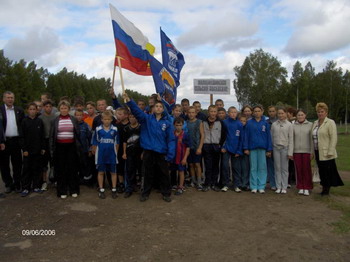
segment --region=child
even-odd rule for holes
[[[118,129],[120,138],[124,138],[124,133],[125,127],[129,125],[129,121],[128,117],[129,115],[129,111],[127,108],[123,107],[118,107],[115,112],[115,116],[117,119],[117,125],[116,125]],[[126,161],[122,158],[123,154],[123,146],[121,146],[120,148],[119,146],[118,157],[117,171],[118,179],[118,187],[117,189],[118,193],[123,193],[125,190],[124,180],[125,170]],[[123,143],[123,141],[120,142]]]
[[[202,149],[204,141],[204,129],[202,121],[196,118],[196,114],[197,114],[196,110],[194,106],[190,106],[188,110],[188,119],[187,121],[188,133],[191,140],[190,152],[189,154],[188,161],[190,169],[190,173],[192,180],[192,182],[194,185],[197,180],[197,190],[203,190],[202,181],[201,158],[202,160]]]
[[[221,190],[217,187],[219,171],[220,156],[221,148],[225,139],[225,135],[223,126],[221,122],[217,118],[217,110],[216,106],[212,105],[208,107],[208,116],[207,120],[203,122],[204,128],[204,136],[205,134],[203,149],[203,153],[205,169],[205,182],[203,190],[205,192],[211,189],[217,192]]]
[[[43,107],[41,115],[39,117],[43,122],[45,133],[45,152],[43,156],[42,157],[42,169],[43,173],[42,178],[43,182],[41,188],[42,192],[47,190],[48,180],[48,173],[47,175],[48,168],[48,164],[49,164],[51,169],[52,167],[50,154],[49,139],[50,132],[52,120],[56,117],[54,112],[53,111],[53,102],[50,100],[45,100],[43,103]]]
[[[140,125],[134,115],[129,114],[129,125],[126,126],[124,130],[124,135],[122,139],[123,143],[123,159],[126,160],[126,168],[127,170],[125,179],[126,181],[126,187],[124,197],[127,198],[131,196],[136,186],[136,179],[137,171],[141,170],[142,161],[141,159],[142,149],[140,145],[140,129],[141,131]]]
[[[86,122],[92,129],[93,123],[93,119],[97,116],[96,111],[96,104],[94,102],[90,101],[86,103],[86,107],[87,113],[88,115],[85,117],[84,122]]]
[[[140,201],[143,202],[148,199],[152,189],[154,177],[154,170],[156,167],[159,171],[159,178],[160,189],[163,196],[163,200],[167,202],[171,202],[171,186],[168,166],[168,162],[172,161],[175,155],[175,139],[173,130],[173,126],[167,118],[163,117],[164,105],[160,101],[155,102],[153,111],[155,112],[151,114],[146,114],[138,107],[134,101],[131,101],[127,94],[125,92],[123,96],[132,113],[137,119],[141,125],[141,136],[140,140],[141,146],[144,150],[143,157],[144,183],[141,194]]]
[[[102,125],[98,126],[95,131],[93,135],[92,143],[93,147],[92,151],[95,156],[95,161],[98,172],[99,198],[105,199],[104,179],[104,175],[108,170],[111,174],[112,186],[112,197],[113,199],[117,198],[117,188],[116,190],[117,180],[116,168],[117,160],[117,154],[119,147],[119,135],[117,127],[112,125],[113,116],[110,111],[104,111],[101,117]]]
[[[176,146],[176,153],[174,161],[171,166],[173,170],[178,171],[178,187],[176,192],[175,195],[179,195],[183,194],[184,190],[184,173],[186,169],[187,159],[190,149],[190,141],[187,133],[183,130],[183,126],[184,120],[180,117],[179,117],[174,120],[175,131],[174,131]]]
[[[45,152],[45,131],[43,123],[41,119],[37,117],[37,105],[34,103],[30,103],[27,108],[28,115],[23,120],[21,124],[22,133],[21,140],[21,145],[23,153],[23,166],[22,185],[22,189],[21,196],[25,197],[29,194],[32,184],[34,193],[42,193],[40,185],[40,180],[42,172],[42,165],[41,157]]]
[[[245,135],[243,148],[245,154],[249,155],[250,159],[250,187],[252,193],[257,193],[258,190],[260,194],[264,194],[265,190],[267,174],[266,157],[271,157],[272,145],[271,140],[270,127],[263,116],[263,108],[260,104],[253,107],[253,111],[254,117],[248,121],[246,128],[246,133]]]
[[[217,118],[221,121],[225,120],[227,117],[225,108],[221,107],[218,107],[217,111],[218,110]]]
[[[220,191],[226,192],[228,189],[229,181],[230,177],[229,162],[231,159],[232,174],[234,182],[235,191],[237,192],[242,185],[242,182],[240,178],[239,169],[239,156],[242,155],[242,134],[243,126],[241,122],[237,120],[237,109],[232,106],[228,110],[228,118],[223,121],[226,133],[226,140],[222,149],[223,157],[223,181],[223,187]]]
[[[285,194],[287,193],[288,179],[288,159],[293,159],[293,126],[287,119],[287,112],[285,108],[281,108],[277,110],[278,116],[278,120],[272,124],[271,130],[273,145],[274,159],[274,163],[275,175],[277,190],[275,191],[278,195],[280,193]]]
[[[273,156],[273,152],[271,152],[271,157],[267,157],[266,159],[267,163],[267,181],[269,182],[270,188],[273,191],[277,190],[276,189],[275,174]],[[270,130],[272,125],[272,124],[278,120],[276,107],[271,105],[271,106],[268,107],[268,116],[269,116],[268,120],[267,120],[270,125]]]
[[[75,109],[75,116],[79,124],[80,138],[82,149],[83,154],[80,159],[80,172],[79,170],[80,182],[82,184],[86,184],[88,181],[90,177],[89,164],[88,160],[89,162],[90,145],[91,137],[92,137],[90,128],[87,123],[83,121],[84,114],[83,110],[79,109]]]
[[[78,171],[79,167],[79,158],[81,155],[81,148],[79,127],[76,118],[69,114],[70,106],[69,102],[63,100],[58,104],[59,115],[53,120],[50,132],[50,139],[51,157],[52,155],[55,171],[55,176],[57,180],[57,196],[66,199],[69,191],[72,197],[77,198],[80,191]]]
[[[250,167],[249,156],[243,153],[243,154],[238,157],[239,161],[239,165],[238,178],[241,182],[241,187],[236,187],[234,190],[235,192],[240,193],[242,189],[244,191],[249,191],[250,170]],[[243,127],[241,136],[242,138],[242,143],[243,143],[245,136],[246,131],[247,117],[243,114],[242,113],[239,117],[240,122],[241,122]]]

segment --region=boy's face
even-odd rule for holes
[[[194,106],[197,113],[201,111],[201,104],[200,103],[196,103],[192,106]]]
[[[105,127],[109,127],[110,126],[112,121],[112,117],[104,116],[102,118],[102,122]]]
[[[185,102],[181,103],[181,104],[183,111],[183,112],[187,112],[189,107],[189,103],[188,102]]]
[[[128,117],[127,113],[126,115],[124,111],[119,111],[117,110],[115,114],[117,118],[118,121],[123,121],[128,118]]]
[[[188,117],[191,121],[192,120],[196,118],[196,114],[197,114],[195,109],[189,109],[188,112]]]
[[[48,100],[48,99],[47,95],[41,95],[41,102],[43,102],[47,100]]]
[[[153,110],[155,114],[162,114],[164,110],[163,105],[160,103],[158,103],[154,105],[154,110]]]
[[[223,108],[224,106],[223,102],[219,101],[218,100],[215,104],[216,107],[219,108]]]
[[[83,118],[83,113],[81,112],[75,112],[75,116],[79,123],[80,122],[81,122]]]
[[[255,108],[253,112],[254,112],[254,116],[257,118],[261,118],[263,113],[263,110],[257,107],[258,108]]]
[[[155,102],[154,98],[150,98],[149,101],[149,106],[151,106],[155,104]]]
[[[282,121],[287,119],[287,113],[283,110],[278,110],[278,116],[279,120],[283,120]]]
[[[241,122],[243,126],[245,126],[247,122],[247,118],[243,117],[240,118],[240,122]]]
[[[145,110],[146,106],[145,102],[141,101],[139,101],[137,105],[138,105],[138,106],[143,112]]]
[[[97,108],[99,112],[104,112],[106,110],[107,106],[106,101],[100,100],[102,101],[98,101],[97,104]]]
[[[275,118],[276,116],[276,108],[272,107],[273,108],[268,109],[268,114],[270,118]]]
[[[232,119],[236,119],[237,117],[237,110],[235,109],[230,109],[228,113],[229,117]]]
[[[28,113],[28,116],[32,118],[34,118],[36,115],[38,111],[37,112],[37,107],[33,106],[31,106],[27,109]]]
[[[180,116],[182,112],[181,108],[179,107],[175,107],[173,111],[173,115],[175,118]]]
[[[223,120],[226,118],[226,112],[224,111],[218,111],[217,115],[218,119]]]
[[[216,119],[217,115],[217,109],[215,108],[210,108],[208,113],[210,118],[212,119]]]
[[[87,112],[90,116],[93,115],[94,115],[95,111],[95,107],[93,107],[93,106],[89,104],[89,105],[86,106]]]
[[[38,113],[41,112],[42,108],[42,103],[40,102],[35,102],[35,103],[37,106],[37,111]]]
[[[179,132],[182,130],[183,126],[183,124],[181,123],[175,123],[175,130]]]
[[[247,107],[246,107],[243,112],[245,116],[249,118],[250,116],[251,118],[252,113],[251,109]]]
[[[78,110],[84,110],[84,106],[81,104],[77,104],[76,106],[75,104],[75,109]]]
[[[138,123],[137,119],[133,116],[135,115],[129,115],[129,120],[131,125],[132,124],[133,125]]]
[[[49,115],[52,113],[52,105],[50,104],[46,104],[44,107],[44,112]]]

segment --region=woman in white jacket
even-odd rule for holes
[[[317,103],[316,108],[318,120],[314,122],[312,129],[312,134],[315,152],[315,156],[319,170],[320,177],[323,188],[321,195],[329,195],[330,187],[333,186],[342,186],[344,185],[339,175],[336,164],[335,160],[337,157],[336,147],[337,141],[337,130],[335,122],[327,117],[328,115],[328,106],[324,103]]]
[[[288,161],[293,158],[293,128],[291,123],[287,119],[287,113],[285,108],[279,108],[278,111],[278,120],[272,124],[271,131],[273,147],[274,166],[275,170],[275,177],[277,190],[275,191],[278,195],[280,193],[284,194],[287,193],[288,179]]]
[[[306,112],[301,109],[297,110],[297,118],[293,126],[294,145],[293,156],[296,172],[296,188],[299,189],[299,194],[302,195],[308,196],[310,191],[313,187],[311,167],[311,160],[313,156],[312,152],[313,150],[313,145],[311,136],[312,128],[312,123],[306,120]]]

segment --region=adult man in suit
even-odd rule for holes
[[[15,97],[14,93],[10,91],[6,91],[3,95],[3,100],[4,104],[0,108],[0,116],[5,136],[5,149],[0,151],[0,165],[1,175],[6,188],[5,193],[9,193],[14,190],[16,190],[16,192],[20,192],[21,188],[20,183],[21,179],[22,165],[22,156],[19,138],[21,134],[21,123],[24,117],[24,113],[23,109],[14,105]],[[13,175],[11,178],[10,167],[10,158],[12,165]]]

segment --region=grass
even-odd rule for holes
[[[338,134],[337,152],[338,156],[337,160],[337,164],[338,170],[343,171],[350,171],[350,134],[340,134],[339,136]]]

